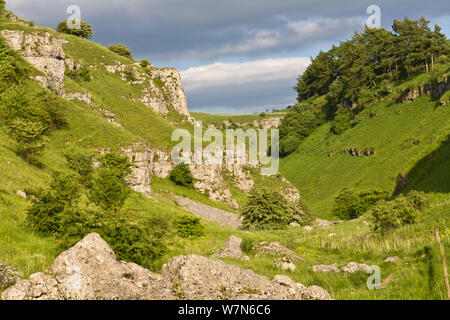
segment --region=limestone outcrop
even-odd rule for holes
[[[4,291],[1,296],[2,300],[168,300],[183,299],[206,300],[218,299],[257,300],[263,299],[294,300],[312,299],[317,300],[327,300],[332,299],[327,291],[319,287],[313,286],[308,288],[301,284],[295,282],[287,276],[277,276],[272,280],[248,270],[216,260],[196,255],[179,256],[170,260],[163,266],[161,275],[155,274],[133,263],[117,261],[114,253],[107,243],[97,234],[93,233],[88,235],[70,249],[60,254],[46,272],[33,274],[28,280],[20,280],[13,286]]]
[[[13,285],[22,278],[23,275],[13,267],[0,263],[0,290],[6,289],[7,288]]]
[[[267,255],[282,256],[289,258],[292,262],[303,262],[303,259],[300,257],[293,251],[283,246],[279,243],[277,242],[273,242],[269,243],[264,241],[265,242],[261,242],[254,245],[253,249],[255,253],[255,256]]]
[[[242,240],[241,238],[234,236],[230,236],[225,243],[222,249],[218,252],[213,255],[213,257],[218,258],[242,258],[244,257],[244,253],[241,248]]]
[[[151,66],[149,68],[149,74],[151,79],[147,82],[148,86],[145,87],[142,93],[141,102],[153,109],[156,112],[160,114],[167,114],[169,111],[170,106],[179,114],[190,118],[190,114],[187,107],[186,96],[182,86],[180,72],[174,68],[155,68]]]
[[[65,58],[65,54],[62,47],[63,43],[62,37],[44,31],[26,32],[22,30],[2,30],[1,35],[12,49],[20,53],[24,58],[27,61],[37,69],[42,72],[43,76],[36,76],[35,79],[45,88],[53,90],[59,95],[63,95],[64,91]]]

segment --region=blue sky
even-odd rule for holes
[[[66,12],[68,5],[78,5],[81,9],[82,18],[92,24],[96,33],[93,40],[106,45],[119,42],[124,43],[133,51],[136,60],[145,58],[158,67],[173,66],[180,69],[190,110],[223,113],[251,113],[295,104],[296,92],[291,88],[295,85],[297,76],[303,72],[308,64],[308,57],[314,56],[321,50],[328,50],[332,45],[349,38],[355,30],[362,30],[368,16],[366,10],[371,4],[380,6],[383,27],[390,28],[394,18],[402,19],[406,16],[413,19],[423,16],[440,25],[446,34],[450,35],[450,0],[436,0],[428,2],[421,0],[349,0],[345,1],[329,0],[304,1],[300,0],[86,0],[6,0],[8,8],[23,17],[32,20],[39,25],[54,27],[69,16]]]

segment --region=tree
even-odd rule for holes
[[[109,46],[109,50],[121,56],[132,59],[133,58],[132,55],[131,51],[123,44],[121,43],[117,43],[119,44],[113,45],[113,44]]]
[[[191,172],[188,165],[184,163],[183,163],[173,168],[169,175],[170,180],[174,182],[175,184],[183,186],[188,187],[192,186],[194,180]]]
[[[81,20],[80,24],[80,28],[70,28],[67,24],[68,20],[66,20],[59,23],[56,30],[58,32],[74,35],[85,39],[91,39],[94,34],[92,27],[88,22]]]
[[[5,8],[6,4],[5,0],[0,0],[0,14]]]
[[[127,157],[118,155],[114,153],[108,153],[100,159],[101,164],[94,174],[90,195],[90,200],[106,211],[111,210],[114,212],[118,212],[122,207],[130,192],[130,188],[125,178],[131,173],[131,165],[129,162]]]
[[[31,162],[35,161],[36,157],[44,150],[47,144],[47,140],[46,135],[47,129],[40,123],[18,118],[10,122],[7,126],[9,135],[16,141],[17,154],[24,158],[27,162]]]
[[[244,218],[243,223],[243,227],[246,229],[257,230],[272,229],[285,229],[291,222],[302,223],[308,221],[309,213],[303,202],[291,203],[288,202],[281,193],[264,188],[262,189],[258,189],[254,188],[250,193],[248,201],[241,209],[241,213]]]
[[[105,168],[100,168],[96,170],[91,189],[90,200],[100,207],[105,211],[109,211],[118,212],[122,207],[130,192],[130,188],[125,181],[117,177],[113,170]]]

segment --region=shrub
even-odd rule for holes
[[[247,254],[249,254],[253,253],[253,250],[254,246],[258,241],[254,239],[251,239],[245,238],[242,240],[241,247],[242,251]]]
[[[199,218],[188,215],[184,215],[176,219],[175,225],[176,224],[177,233],[180,237],[187,238],[196,238],[201,236],[204,235],[204,228],[202,224],[201,223],[201,219]]]
[[[100,159],[100,167],[95,171],[90,194],[90,200],[105,210],[111,210],[117,212],[123,205],[130,192],[130,188],[126,181],[126,177],[131,173],[131,165],[126,156],[121,156],[114,153],[108,153]]]
[[[27,221],[34,231],[46,235],[61,235],[65,226],[61,222],[62,216],[67,215],[72,216],[76,201],[80,195],[81,189],[76,176],[74,173],[57,172],[53,175],[53,179],[48,189],[40,190],[33,192],[29,191],[32,196],[32,205],[27,211]]]
[[[292,222],[305,223],[307,215],[304,210],[302,202],[292,204],[288,203],[281,193],[264,188],[262,189],[253,189],[250,193],[248,202],[241,208],[241,213],[244,218],[243,223],[243,228],[246,229],[256,230],[273,229],[284,229]]]
[[[90,200],[106,211],[113,211],[117,212],[124,204],[126,199],[130,193],[130,189],[127,183],[122,179],[118,178],[112,170],[105,168],[100,168],[96,170],[92,184],[90,195]]]
[[[188,165],[183,163],[179,165],[178,165],[171,171],[169,176],[170,180],[179,185],[183,186],[188,187],[192,186],[194,180],[191,172]]]
[[[340,135],[344,133],[345,131],[351,127],[350,120],[351,122],[351,113],[346,110],[342,110],[342,109],[337,112],[337,113],[335,117],[332,122],[331,128],[331,132],[335,134]]]
[[[5,91],[0,93],[0,100],[1,110],[4,118],[8,120],[13,120],[19,118],[34,122],[39,122],[49,130],[62,128],[66,123],[64,112],[65,110],[64,105],[62,105],[57,97],[43,90],[37,92],[31,92],[25,84],[21,83],[10,87]]]
[[[108,243],[114,251],[119,259],[125,261],[130,261],[138,264],[143,267],[156,271],[158,268],[159,259],[167,252],[167,247],[164,240],[164,236],[168,233],[169,227],[168,221],[162,218],[140,219],[134,221],[121,215],[113,214],[104,224],[100,234]]]
[[[82,20],[80,24],[80,28],[78,29],[73,29],[69,28],[67,24],[67,20],[63,20],[65,21],[60,22],[57,27],[56,30],[58,32],[72,35],[86,39],[90,39],[93,36],[94,32],[91,25],[87,22]]]
[[[421,211],[429,207],[430,202],[429,199],[424,192],[413,190],[412,190],[407,194],[407,198],[410,204],[417,210]]]
[[[129,82],[133,82],[137,80],[132,66],[128,65],[123,72],[124,78]]]
[[[106,154],[100,158],[100,168],[106,168],[112,171],[115,176],[120,179],[124,179],[132,172],[131,168],[132,164],[131,164],[126,156],[122,156],[113,152],[111,152]]]
[[[167,219],[161,218],[138,218],[134,215],[126,215],[122,212],[107,212],[99,210],[85,202],[86,198],[83,194],[83,190],[78,181],[77,175],[73,172],[54,174],[53,180],[50,184],[49,188],[28,193],[32,196],[32,204],[27,211],[27,222],[33,230],[46,236],[54,236],[63,249],[69,248],[89,233],[97,232],[109,243],[119,259],[134,262],[144,267],[156,270],[160,261],[158,259],[168,250],[163,239],[169,230],[169,225]]]
[[[145,59],[140,62],[141,67],[146,68],[151,65],[149,61]]]
[[[93,167],[93,156],[88,154],[80,153],[66,153],[65,156],[67,162],[70,169],[78,173],[80,177],[80,181],[83,186],[90,187],[92,184],[92,175],[94,170]]]
[[[15,140],[16,144],[16,150],[17,154],[23,158],[28,162],[34,162],[36,158],[45,148],[47,144],[47,139],[46,134],[47,130],[41,123],[37,122],[33,122],[25,119],[17,118],[10,122],[7,127],[9,135]]]
[[[111,44],[109,47],[109,50],[121,56],[132,59],[133,58],[132,55],[131,51],[123,44],[121,43],[119,43],[115,45]]]
[[[428,207],[428,200],[425,194],[421,192],[413,191],[406,196],[402,195],[392,201],[382,201],[373,207],[371,214],[371,228],[373,233],[378,234],[386,234],[390,233],[395,229],[406,224],[411,224],[415,222],[417,217],[420,212]]]
[[[79,69],[75,70],[66,70],[65,74],[66,76],[67,77],[76,81],[83,81],[87,82],[91,81],[91,75],[90,70],[89,68],[85,66],[81,66]]]
[[[298,133],[294,132],[293,132],[288,135],[280,140],[280,155],[284,157],[296,151],[303,139]]]
[[[332,214],[342,219],[346,220],[353,219],[357,218],[369,210],[373,206],[380,201],[388,198],[389,194],[387,191],[379,189],[364,191],[358,193],[354,191],[347,189],[343,189],[335,199]]]

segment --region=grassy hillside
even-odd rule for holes
[[[300,191],[304,198],[319,217],[332,219],[331,212],[333,199],[342,188],[352,188],[359,190],[379,187],[394,193],[397,176],[401,173],[405,174],[409,172],[410,180],[409,189],[417,185],[417,189],[440,195],[448,193],[448,161],[444,160],[448,152],[448,136],[450,132],[450,109],[446,106],[442,106],[435,100],[425,95],[412,102],[396,104],[386,99],[367,108],[358,115],[358,124],[341,135],[330,134],[330,123],[325,124],[303,141],[297,151],[282,161],[281,171]],[[376,150],[375,155],[355,157],[344,151],[353,148],[363,151],[372,148]],[[436,157],[433,158],[432,152],[436,152]],[[427,188],[419,187],[427,184]],[[329,155],[335,153],[334,157]]]

